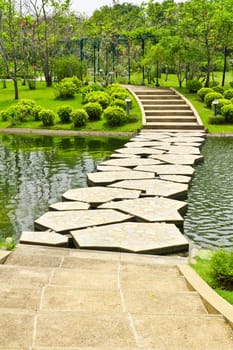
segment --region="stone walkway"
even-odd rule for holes
[[[198,162],[203,160],[200,149],[205,140],[205,132],[199,127],[185,131],[182,117],[175,131],[167,123],[164,130],[143,130],[126,144],[124,148],[116,151],[109,160],[98,165],[98,172],[87,175],[90,187],[79,189],[69,189],[63,194],[61,202],[52,204],[49,211],[35,221],[35,232],[22,232],[21,242],[11,255],[0,250],[0,318],[0,350],[141,350],[229,350],[233,348],[233,307],[215,295],[193,271],[188,265],[188,257],[163,255],[187,251],[189,243],[182,231],[188,188]],[[161,105],[163,90],[157,89]],[[192,117],[191,124],[196,123]]]

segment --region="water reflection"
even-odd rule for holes
[[[199,245],[205,247],[233,247],[233,138],[209,138],[202,151],[204,158],[204,163],[198,166],[196,174],[192,182],[191,190],[189,191],[188,210],[185,220],[184,231],[189,238]]]
[[[86,186],[86,173],[95,171],[97,163],[107,158],[117,148],[121,148],[128,139],[118,138],[94,138],[72,137],[55,137],[32,135],[0,135],[0,235],[4,237],[15,233],[17,238],[23,230],[29,230],[33,229],[33,221],[42,214],[47,211],[49,204],[60,200],[63,193],[70,188]]]

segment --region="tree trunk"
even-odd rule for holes
[[[224,49],[224,64],[223,68],[222,81],[222,86],[226,85],[225,84],[225,78],[227,66],[227,60],[228,50],[226,46]]]
[[[16,78],[11,79],[13,80],[14,86],[15,100],[18,100],[19,98],[18,83]]]

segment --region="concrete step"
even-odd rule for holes
[[[172,115],[181,116],[192,116],[194,115],[192,110],[170,110],[172,109],[160,110],[157,109],[153,110],[146,110],[145,113],[146,116],[168,116],[168,117]]]
[[[147,90],[136,90],[135,93],[138,97],[139,95],[143,96],[148,95],[148,96],[150,95],[154,96],[152,95],[174,95],[176,94],[169,89],[148,90],[150,89]]]
[[[148,99],[140,99],[140,101],[143,106],[146,105],[170,105],[168,104],[177,105],[183,105],[184,103],[184,101],[182,99],[173,97],[174,98],[169,99],[167,98],[161,99],[161,96],[160,98]]]
[[[144,129],[160,129],[165,130],[169,129],[174,129],[175,131],[179,130],[203,130],[203,126],[199,125],[196,123],[192,123],[178,122],[180,123],[170,122],[167,123],[163,122],[157,122],[159,123],[153,122],[149,122],[144,125]]]
[[[147,94],[141,95],[143,94],[137,94],[137,97],[141,100],[157,100],[166,99],[170,100],[173,99],[178,100],[182,100],[180,96],[178,95],[174,95],[170,93],[171,94],[162,94],[158,95],[152,94],[145,95]]]
[[[168,116],[146,116],[146,123],[151,122],[165,122],[169,123],[170,122],[174,122],[178,123],[183,122],[190,123],[188,122],[195,123],[196,121],[195,117],[191,116],[190,117],[182,116],[176,116],[170,115]]]
[[[143,105],[143,107],[145,111],[149,110],[188,110],[189,112],[190,108],[187,104],[169,104],[169,106],[166,102],[166,104],[153,104]]]

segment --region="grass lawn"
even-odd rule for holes
[[[195,258],[196,262],[197,263],[191,264],[192,267],[208,285],[214,289],[217,293],[231,304],[233,305],[233,291],[230,291],[222,289],[218,287],[218,284],[213,275],[211,270],[210,261],[208,258],[202,257],[197,257]]]
[[[23,86],[19,81],[19,101],[14,100],[14,90],[12,82],[7,82],[7,88],[0,87],[0,110],[4,110],[20,101],[20,99],[31,99],[44,108],[52,110],[56,112],[61,105],[70,105],[74,109],[82,108],[81,95],[76,95],[74,99],[62,100],[55,99],[54,89],[53,87],[47,88],[44,82],[39,82],[38,80],[36,90],[29,90],[27,86]],[[91,131],[104,131],[127,132],[134,132],[141,128],[142,124],[141,119],[141,112],[133,96],[131,96],[132,104],[132,108],[130,112],[130,115],[139,117],[137,121],[129,123],[119,127],[111,127],[106,124],[104,120],[87,122],[89,123],[84,127],[79,128],[76,130]],[[72,123],[66,124],[61,123],[57,115],[54,125],[45,129],[59,130],[74,130]],[[19,124],[13,127],[22,128],[33,128],[38,129],[45,128],[40,121],[35,121],[32,120]],[[4,122],[0,121],[0,128],[4,128],[11,127],[9,121]]]

